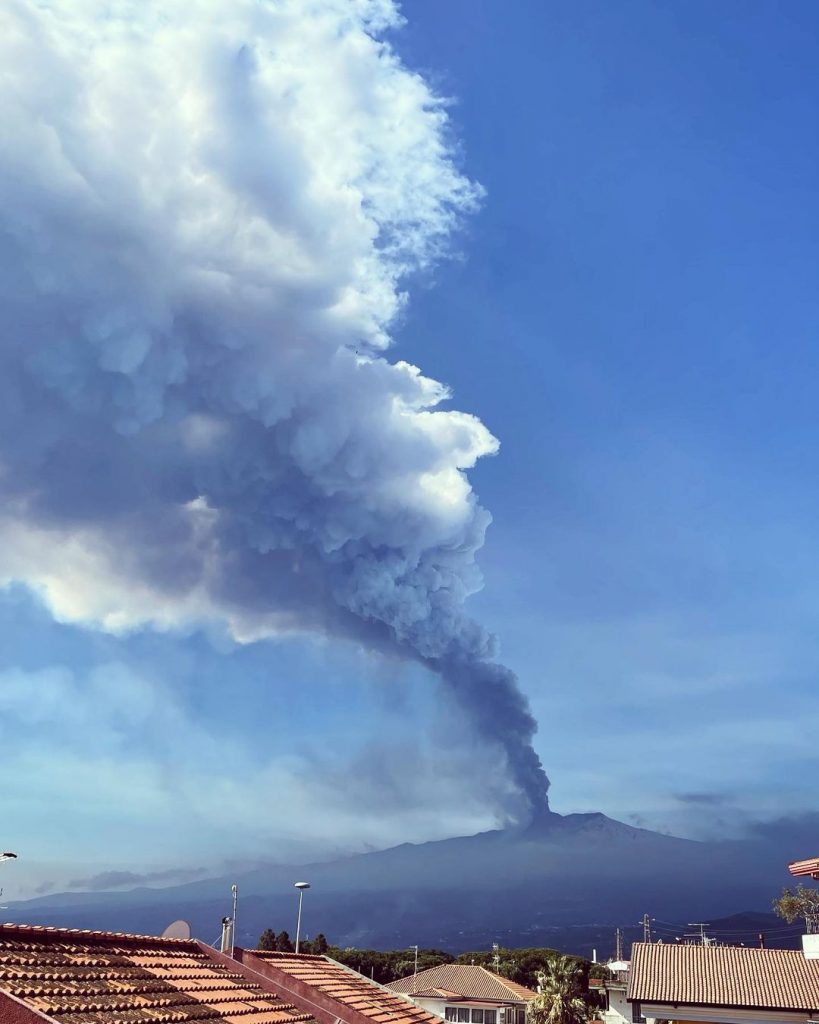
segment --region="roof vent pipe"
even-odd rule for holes
[[[232,956],[233,944],[233,921],[231,917],[224,917],[222,920],[222,930],[220,951],[227,956]]]

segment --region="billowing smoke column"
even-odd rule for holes
[[[482,584],[474,560],[490,518],[474,498],[464,472],[498,444],[476,417],[438,408],[448,391],[410,365],[384,359],[389,327],[403,307],[402,280],[445,254],[448,236],[481,195],[451,162],[444,107],[420,77],[404,69],[382,35],[401,20],[391,0],[173,0],[147,4],[140,0],[8,0],[0,48],[7,83],[0,94],[0,171],[2,294],[0,405],[0,581],[21,580],[40,591],[58,617],[115,632],[147,624],[166,629],[223,620],[241,642],[295,630],[323,632],[423,661],[439,673],[481,733],[505,753],[512,781],[531,810],[545,809],[548,782],[530,743],[536,727],[512,673],[495,663],[492,638],[463,614],[464,599]]]

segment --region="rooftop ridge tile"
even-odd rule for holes
[[[48,940],[52,940],[59,936],[64,936],[68,939],[74,940],[78,937],[89,939],[92,945],[99,941],[123,940],[126,945],[142,942],[150,946],[163,946],[167,949],[185,947],[200,952],[193,939],[189,940],[97,930],[64,928],[55,926],[29,925],[10,922],[0,924],[0,928],[5,932],[21,933],[27,940],[39,935]]]

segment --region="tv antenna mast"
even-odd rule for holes
[[[706,922],[689,922],[687,927],[700,929],[698,933],[693,933],[684,937],[698,939],[701,946],[715,945],[715,939],[706,935],[704,930],[711,925]]]

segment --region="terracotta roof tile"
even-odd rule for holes
[[[244,962],[249,963],[256,958],[319,991],[339,1004],[373,1020],[375,1024],[442,1024],[441,1018],[421,1008],[405,997],[395,994],[386,987],[378,984],[328,957],[261,951],[244,951]]]
[[[60,1024],[205,1024],[315,1024],[312,1017],[207,956],[195,942],[110,933],[0,925],[0,1002],[6,992]]]
[[[799,876],[806,876],[815,878],[819,878],[819,857],[794,862],[789,865],[789,870],[792,875]]]
[[[801,951],[728,947],[635,943],[633,947],[627,999],[651,1003],[671,1003],[731,1007],[750,1007],[763,1009],[819,1011],[819,960],[807,960]]]
[[[412,975],[391,983],[387,987],[396,992],[407,993],[432,989],[443,989],[452,993],[458,993],[462,998],[501,1003],[511,1003],[528,1001],[535,996],[536,992],[500,976],[479,965],[459,964],[443,964],[417,973],[417,978]]]

